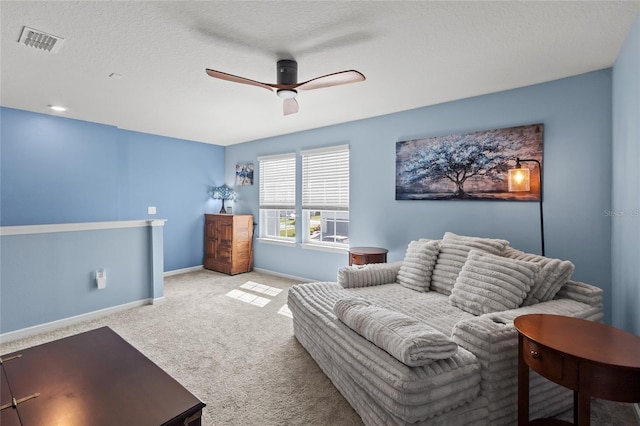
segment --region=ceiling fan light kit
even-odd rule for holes
[[[286,89],[280,89],[278,90],[277,91],[277,95],[282,98],[287,99],[294,98],[298,95],[296,90]]]
[[[265,88],[271,91],[275,90],[277,95],[284,99],[283,106],[283,110],[284,116],[298,112],[298,103],[295,99],[299,90],[311,90],[358,82],[366,79],[364,75],[358,71],[352,70],[338,72],[318,77],[302,83],[297,83],[297,62],[293,60],[279,60],[277,63],[277,84],[264,83],[246,78],[206,68],[206,72],[209,76],[223,80]]]

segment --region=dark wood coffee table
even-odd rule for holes
[[[19,404],[2,410],[0,416],[0,424],[29,426],[52,425],[78,426],[137,425],[157,426],[162,425],[200,425],[203,403],[164,371],[109,328],[101,328],[2,356],[2,379],[1,396],[2,404],[11,403],[13,397]]]
[[[522,315],[514,320],[514,324],[519,334],[518,393],[518,426],[529,425],[529,367],[542,376],[574,391],[574,424],[581,426],[590,425],[590,397],[629,403],[640,401],[640,337],[604,324],[565,316],[542,314]],[[551,419],[537,419],[530,424],[548,424],[557,425],[568,423]]]

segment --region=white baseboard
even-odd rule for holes
[[[190,272],[198,271],[203,269],[203,265],[199,265],[197,266],[196,266],[185,268],[169,271],[164,272],[164,277],[172,276],[173,275],[177,275]]]
[[[119,312],[145,305],[152,304],[163,301],[164,297],[156,299],[145,299],[95,311],[38,325],[17,330],[5,333],[0,335],[0,342],[8,342],[14,340],[49,331],[81,322],[99,318]]]
[[[316,282],[317,280],[282,273],[262,268],[253,268],[253,271],[267,274],[290,279],[302,282]],[[164,272],[164,277],[167,277],[180,274],[202,270],[204,269],[203,265],[197,265],[199,266],[190,267],[176,270],[168,271]]]
[[[319,281],[313,279],[286,274],[262,268],[253,268],[253,271],[272,275],[285,278],[291,279],[296,281],[300,281],[302,283],[314,282]]]

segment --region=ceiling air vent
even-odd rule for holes
[[[63,38],[53,35],[31,28],[25,26],[18,42],[33,47],[53,53],[56,53],[59,49],[64,40]]]

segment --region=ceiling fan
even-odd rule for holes
[[[251,85],[264,88],[271,91],[275,90],[278,96],[284,99],[283,106],[284,116],[298,112],[299,106],[295,98],[298,90],[310,90],[335,86],[343,84],[359,82],[365,80],[365,76],[360,72],[353,70],[342,71],[314,78],[305,82],[297,83],[297,62],[293,60],[279,60],[277,63],[277,84],[264,83],[207,68],[206,73],[212,77],[233,82]]]

